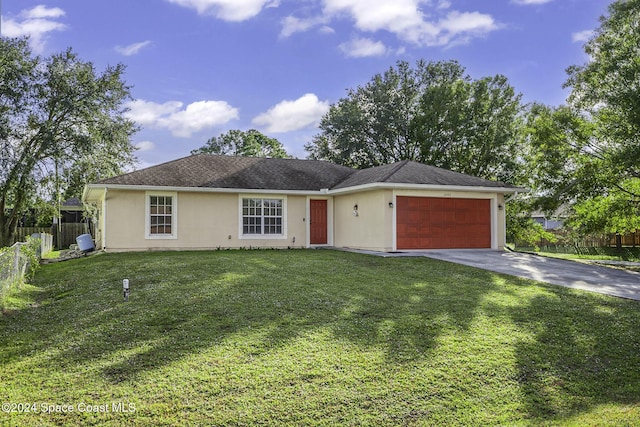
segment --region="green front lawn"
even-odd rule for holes
[[[543,284],[424,258],[384,258],[333,251],[296,250],[292,251],[238,251],[107,254],[43,266],[18,297],[22,306],[0,316],[0,400],[9,412],[0,412],[0,425],[151,425],[540,425],[630,425],[640,422],[640,303]],[[132,290],[129,302],[123,302],[122,281],[128,277]]]

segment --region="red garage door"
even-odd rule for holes
[[[491,242],[490,199],[467,199],[445,198],[415,197],[397,197],[396,203],[397,209],[397,249],[433,249],[456,248],[491,248]]]

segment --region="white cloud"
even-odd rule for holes
[[[146,41],[135,43],[125,46],[116,46],[114,49],[119,53],[125,56],[131,56],[141,52],[139,51],[151,44],[151,40],[146,40]]]
[[[18,37],[29,36],[30,45],[35,53],[41,53],[45,50],[46,39],[49,32],[56,31],[60,31],[66,29],[66,25],[56,20],[65,15],[65,11],[59,8],[50,8],[40,5],[30,9],[22,10],[17,19],[6,19],[2,18],[2,35],[9,37]]]
[[[548,3],[554,0],[512,0],[512,3],[523,5],[536,5]]]
[[[572,34],[572,41],[575,42],[585,42],[589,40],[594,34],[594,30],[585,30],[583,31],[577,32]]]
[[[424,22],[424,16],[418,7],[419,0],[324,0],[324,13],[330,16],[338,16],[345,15],[351,18],[355,21],[355,26],[360,30],[374,32],[380,30],[387,30],[393,33],[402,34],[422,26]]]
[[[352,57],[362,57],[381,56],[387,53],[387,49],[383,43],[379,41],[374,41],[367,38],[356,38],[347,43],[344,43],[339,46],[340,50],[347,56]]]
[[[452,11],[445,18],[438,23],[440,28],[454,34],[468,32],[491,30],[495,25],[493,18],[485,14],[477,13],[479,12],[463,13]]]
[[[174,136],[188,138],[194,133],[225,124],[230,121],[239,118],[239,111],[224,101],[199,101],[189,104],[183,109],[183,103],[178,101],[171,101],[161,104],[143,100],[134,100],[127,105],[130,110],[126,113],[128,118],[139,124],[157,128],[168,129]]]
[[[129,110],[126,114],[128,118],[141,125],[147,125],[154,126],[159,118],[168,115],[180,110],[183,104],[182,102],[176,101],[170,101],[163,104],[138,99],[127,104]]]
[[[428,45],[438,45],[442,46],[459,44],[468,42],[471,37],[478,37],[497,29],[499,27],[491,16],[477,12],[462,12],[452,11],[445,18],[438,22],[438,36],[432,40],[428,38],[423,42]]]
[[[317,125],[322,117],[329,109],[329,101],[320,101],[315,94],[309,93],[304,95],[296,100],[285,100],[275,105],[266,112],[259,115],[253,119],[252,123],[265,128],[267,132],[281,133],[299,130],[313,125]]]
[[[261,12],[263,8],[274,7],[279,7],[279,1],[265,0],[167,0],[170,2],[185,7],[196,10],[199,15],[213,15],[220,19],[228,21],[235,21],[237,22],[247,20],[256,16]]]
[[[151,141],[141,141],[135,145],[136,149],[142,152],[151,151],[155,150],[155,144]]]
[[[373,33],[381,31],[386,31],[395,35],[403,41],[408,42],[421,46],[446,46],[468,42],[473,37],[480,37],[496,30],[500,27],[491,15],[478,12],[462,12],[451,9],[452,2],[444,0],[433,2],[422,0],[323,0],[323,13],[326,20],[345,18],[353,20],[355,28],[360,31]]]
[[[286,16],[282,21],[282,29],[280,35],[280,37],[286,38],[297,32],[303,32],[307,31],[312,28],[317,26],[321,26],[328,21],[323,17],[309,18],[305,19],[297,18],[293,16]],[[321,29],[322,32],[327,32],[326,29],[328,28],[332,31],[329,27],[323,26]]]
[[[35,19],[58,18],[64,16],[65,14],[64,10],[57,8],[49,8],[43,5],[39,5],[29,10],[22,11],[21,15],[27,19]]]
[[[334,34],[335,32],[335,30],[331,27],[326,25],[322,25],[319,30],[321,33],[328,34]]]

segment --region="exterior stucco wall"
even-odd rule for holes
[[[503,249],[505,244],[505,225],[504,196],[500,193],[487,193],[468,191],[450,191],[395,189],[379,189],[332,196],[280,195],[195,192],[172,192],[176,199],[176,225],[177,235],[173,238],[148,238],[145,232],[147,225],[147,198],[151,193],[144,191],[109,189],[104,199],[93,199],[99,215],[96,224],[96,246],[112,251],[179,249],[200,249],[264,247],[271,248],[308,247],[309,225],[308,220],[310,199],[323,198],[328,200],[328,244],[333,246],[381,251],[396,251],[396,196],[470,198],[484,198],[491,200],[491,244],[493,249]],[[272,238],[243,238],[240,219],[241,201],[243,197],[284,198],[285,222],[284,235]],[[353,215],[354,205],[358,205],[358,216]]]
[[[100,196],[89,203],[92,207],[93,211],[92,215],[94,235],[93,234],[94,239],[95,247],[99,249],[105,248],[104,247],[103,239],[104,235],[103,231],[105,227],[104,206],[105,200],[104,191]]]
[[[306,245],[306,196],[260,195],[241,195],[232,193],[178,192],[174,194],[177,201],[174,210],[176,217],[176,236],[172,238],[147,238],[146,233],[147,198],[150,193],[143,191],[109,190],[106,200],[105,221],[106,238],[103,244],[107,250],[114,251],[174,249],[212,249],[219,248],[262,247],[285,248],[291,246],[301,247]],[[283,198],[285,202],[285,234],[272,239],[258,238],[243,238],[240,226],[241,197]]]
[[[497,223],[498,221],[497,230],[497,249],[503,250],[506,245],[506,207],[504,194],[498,192],[496,202],[498,207],[502,206],[502,209],[498,208],[498,214]]]
[[[343,247],[382,251],[393,251],[393,209],[389,205],[393,200],[393,190],[373,190],[337,196],[334,198],[335,234],[334,240],[337,247]],[[353,216],[354,205],[358,205],[358,216]]]

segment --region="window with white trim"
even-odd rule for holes
[[[175,193],[147,193],[146,208],[146,237],[152,239],[171,239],[177,237],[176,222],[177,208],[176,210],[177,196]]]
[[[172,196],[150,196],[150,227],[149,234],[154,235],[172,235],[172,225],[173,201]]]
[[[283,235],[283,199],[244,198],[242,200],[242,235]]]

